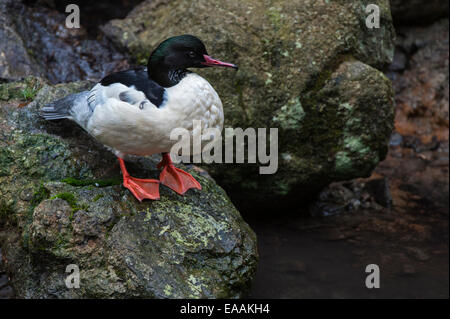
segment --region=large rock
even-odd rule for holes
[[[206,173],[194,168],[188,170],[202,183],[203,191],[190,190],[184,198],[161,186],[161,200],[140,203],[121,185],[121,177],[117,166],[112,170],[116,161],[113,155],[69,121],[45,122],[37,116],[37,109],[47,102],[72,92],[89,87],[91,83],[82,82],[50,86],[37,79],[29,78],[25,82],[0,84],[0,227],[8,229],[0,235],[6,267],[18,297],[33,298],[128,298],[133,297],[156,298],[234,298],[244,296],[255,271],[257,259],[255,234],[243,220],[225,193]],[[133,174],[142,177],[157,177],[156,158],[135,160],[128,166]],[[68,289],[65,284],[66,268],[70,263],[80,267],[80,289]],[[22,92],[32,85],[35,98],[30,104],[21,103]]]
[[[391,4],[393,17],[396,24],[403,24],[418,25],[433,22],[444,17],[448,17],[449,11],[449,2],[446,0],[390,0]]]
[[[238,64],[241,69],[236,73],[226,70],[202,70],[201,74],[208,78],[220,95],[224,105],[226,126],[246,128],[279,127],[279,145],[280,159],[278,172],[274,175],[258,175],[258,165],[219,165],[208,169],[220,183],[245,201],[255,197],[266,200],[270,198],[292,194],[297,198],[314,193],[332,181],[368,176],[372,170],[386,155],[388,141],[393,125],[393,94],[390,81],[375,68],[389,64],[392,60],[394,49],[393,41],[394,33],[388,1],[324,1],[310,0],[276,1],[201,0],[197,1],[179,0],[148,0],[137,7],[124,20],[112,20],[102,29],[117,46],[129,50],[142,64],[156,45],[167,37],[187,33],[199,36],[205,42],[210,55]],[[369,3],[378,4],[381,10],[381,29],[368,29],[365,22],[367,15],[364,10]]]

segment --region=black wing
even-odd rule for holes
[[[102,79],[100,82],[101,85],[106,86],[116,83],[120,83],[128,87],[133,86],[138,90],[143,92],[146,95],[147,99],[159,108],[163,101],[163,97],[165,89],[157,83],[148,77],[147,68],[137,68],[124,71],[117,72],[109,75]]]

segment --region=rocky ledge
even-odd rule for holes
[[[80,82],[51,86],[36,78],[28,78],[24,81],[0,84],[0,223],[5,227],[0,236],[4,262],[17,296],[27,298],[236,298],[246,295],[257,265],[256,236],[244,221],[223,190],[203,171],[194,167],[186,168],[202,183],[203,191],[191,190],[183,197],[162,186],[160,201],[146,201],[140,204],[121,184],[121,178],[115,157],[70,121],[46,122],[38,118],[37,111],[43,104],[72,92],[89,87],[92,83]],[[131,159],[130,170],[136,177],[158,176],[156,165],[158,158]],[[66,288],[66,267],[73,264],[80,269],[80,288]]]

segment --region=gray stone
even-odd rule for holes
[[[235,298],[245,296],[256,269],[257,257],[255,234],[244,221],[223,190],[208,176],[193,168],[186,168],[202,185],[202,191],[191,190],[184,196],[179,196],[167,188],[161,186],[161,200],[138,202],[121,184],[119,169],[111,170],[116,161],[113,155],[75,125],[68,121],[47,122],[37,117],[37,110],[46,103],[75,91],[80,91],[92,85],[89,81],[51,86],[40,80],[30,78],[23,82],[0,84],[0,155],[0,224],[7,228],[1,239],[7,269],[17,296],[24,298]],[[133,175],[158,176],[156,167],[159,157],[143,159],[132,159],[129,168]],[[76,264],[80,270],[80,289],[68,289],[65,284],[66,268],[70,264]],[[37,84],[34,101],[25,106],[19,107],[22,92],[28,83]]]

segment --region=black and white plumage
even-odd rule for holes
[[[116,83],[120,83],[128,87],[133,87],[137,91],[143,92],[148,100],[157,107],[161,106],[165,90],[164,88],[149,77],[147,68],[135,68],[137,69],[128,70],[115,73],[107,76],[100,81],[101,86],[107,86],[112,85]],[[124,93],[124,97],[120,99],[126,102],[130,102],[127,97],[128,94]],[[133,92],[129,92],[130,94]]]
[[[186,69],[190,67],[224,66],[238,69],[235,65],[215,60],[208,56],[204,45],[198,38],[188,35],[168,39],[160,44],[150,57],[147,68],[139,68],[118,72],[105,77],[89,91],[73,94],[42,107],[42,116],[48,120],[67,118],[74,121],[100,142],[111,149],[119,157],[124,175],[124,185],[129,188],[138,199],[159,197],[146,190],[144,185],[130,185],[130,181],[143,184],[142,180],[134,179],[127,174],[122,158],[128,154],[145,156],[157,153],[167,153],[177,141],[170,139],[172,130],[178,128],[186,129],[193,136],[202,132],[195,132],[194,121],[201,121],[201,129],[212,128],[221,133],[224,119],[221,99],[211,85],[202,77]],[[190,188],[202,188],[189,174],[176,169],[172,167],[170,158],[165,157],[163,164],[170,167],[171,178],[166,184],[179,193],[183,193]],[[180,185],[173,185],[174,181],[179,181]]]
[[[175,128],[183,128],[189,131],[193,131],[193,121],[202,121],[202,128],[216,128],[221,132],[224,120],[222,103],[216,92],[206,80],[194,73],[189,73],[175,86],[164,89],[160,105],[153,104],[142,91],[136,89],[133,85],[127,86],[121,83],[115,83],[105,86],[100,82],[89,91],[74,94],[45,106],[42,110],[44,117],[49,120],[66,118],[73,120],[99,141],[113,150],[117,156],[123,158],[125,154],[140,155],[149,155],[157,153],[169,152],[171,148],[177,141],[170,140],[170,133]]]
[[[178,67],[164,69],[159,60],[152,61],[152,56],[149,62],[150,71],[143,67],[114,73],[105,77],[89,91],[74,94],[45,106],[42,110],[43,117],[49,120],[66,118],[73,120],[99,141],[114,150],[117,156],[122,157],[127,154],[140,155],[148,155],[169,151],[176,141],[170,141],[170,131],[175,128],[193,129],[193,120],[202,121],[202,128],[216,128],[221,132],[224,119],[221,100],[211,85],[204,79],[198,75],[186,70],[183,66],[189,66],[186,61],[176,62],[182,64]],[[193,67],[205,67],[207,62],[203,56],[206,51],[202,43],[197,55],[202,60]],[[182,36],[188,41],[174,42],[175,51],[196,41],[187,36]],[[170,52],[170,39],[161,44],[166,53]],[[172,86],[165,87],[152,78],[152,73],[156,79],[162,78],[161,83]],[[152,55],[158,57],[165,53],[157,50]],[[234,66],[223,62],[224,66]],[[174,59],[173,54],[167,54]],[[188,53],[192,55],[191,48]],[[159,74],[155,71],[162,70]]]

